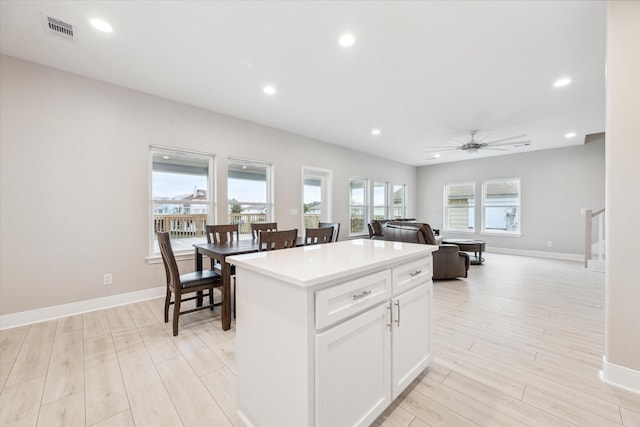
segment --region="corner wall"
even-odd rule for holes
[[[640,394],[640,275],[638,271],[640,256],[640,194],[638,187],[640,180],[640,78],[640,2],[610,1],[608,5],[607,40],[607,108],[606,129],[608,141],[607,148],[607,250],[608,257],[606,276],[606,333],[605,340],[606,350],[603,373],[605,381],[633,389]]]
[[[165,280],[162,264],[147,264],[149,231],[149,145],[161,145],[216,154],[217,219],[221,222],[227,221],[226,187],[227,157],[234,156],[274,163],[275,218],[281,228],[301,228],[301,215],[289,215],[292,207],[301,212],[301,165],[333,170],[332,221],[342,223],[341,240],[348,236],[349,177],[356,176],[407,184],[407,216],[415,216],[416,168],[271,128],[5,56],[0,56],[0,268],[0,315],[132,293],[164,286]],[[113,273],[113,286],[102,286],[103,273]],[[181,272],[193,271],[194,261],[180,262]]]

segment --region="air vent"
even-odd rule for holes
[[[74,40],[74,30],[72,25],[63,21],[43,14],[43,23],[45,27],[46,32],[63,38],[69,40]]]

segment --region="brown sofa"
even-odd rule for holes
[[[376,240],[384,240],[383,228],[386,224],[401,223],[416,223],[416,218],[395,218],[397,219],[392,219],[372,220],[368,225],[369,238]]]
[[[438,244],[430,226],[426,224],[417,223],[413,224],[400,224],[387,223],[384,227],[383,234],[385,240],[436,245],[439,247],[438,251],[433,252],[433,279],[454,279],[458,277],[465,277],[466,279],[470,263],[469,255],[464,252],[460,252],[458,246],[451,244]]]

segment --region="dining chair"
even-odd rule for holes
[[[239,224],[219,224],[217,225],[205,225],[205,231],[208,243],[223,243],[237,241],[239,240]],[[236,272],[235,265],[230,265],[230,275],[233,280],[233,314],[235,318],[236,310],[235,294],[236,288],[236,278],[235,276]],[[211,258],[211,268],[221,273],[222,271],[221,261]]]
[[[272,222],[268,223],[251,223],[252,240],[256,240],[257,239],[260,231],[267,231],[271,232],[273,231],[277,231],[277,222]]]
[[[311,245],[327,243],[331,243],[333,237],[334,231],[334,227],[325,227],[321,228],[305,228],[305,245]]]
[[[333,227],[333,233],[332,242],[337,242],[340,228],[340,223],[320,222],[319,223],[318,227],[321,228],[329,227]]]
[[[169,320],[169,306],[174,304],[173,315],[173,335],[177,337],[178,333],[179,315],[185,314],[209,308],[212,309],[221,303],[214,303],[213,289],[222,287],[222,279],[220,274],[212,269],[199,271],[180,275],[171,244],[168,232],[157,232],[157,238],[165,269],[167,283],[164,313],[164,320],[167,324]],[[209,304],[187,310],[181,311],[181,303],[196,299],[197,296],[183,298],[183,294],[206,291],[208,289],[208,293],[202,296],[209,296]]]
[[[239,224],[220,224],[218,225],[205,225],[205,232],[208,243],[223,243],[235,241],[238,241],[239,237]],[[211,268],[217,270],[221,269],[219,260],[211,259]],[[234,270],[231,274],[235,274]]]
[[[276,231],[260,231],[258,235],[259,241],[259,251],[264,251],[297,247],[296,246],[298,229],[293,229],[292,230]]]

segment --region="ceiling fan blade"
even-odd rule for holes
[[[532,142],[531,140],[526,140],[522,141],[510,142],[494,143],[490,143],[486,144],[490,147],[505,146],[512,146],[519,145],[528,144]]]
[[[518,135],[511,137],[505,138],[498,140],[487,142],[483,142],[486,144],[493,144],[511,140],[521,138],[526,136],[526,134],[520,134],[522,135]]]
[[[484,147],[479,150],[480,151],[488,150],[499,151],[508,151],[508,149],[500,148],[496,148]]]
[[[434,153],[438,153],[448,151],[454,151],[459,149],[461,148],[447,148],[445,149],[433,150],[429,151],[425,151],[425,154]]]
[[[446,146],[426,146],[423,148],[428,149],[458,149],[458,147]]]

